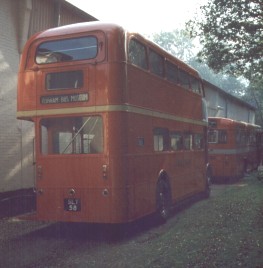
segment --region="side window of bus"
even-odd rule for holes
[[[192,150],[193,148],[193,138],[192,134],[188,133],[184,133],[184,149],[187,150]]]
[[[247,135],[245,130],[241,130],[241,142],[240,140],[241,145],[246,145],[247,141]]]
[[[218,143],[218,131],[216,130],[209,130],[208,133],[208,143]]]
[[[131,39],[129,45],[129,52],[128,54],[129,60],[131,63],[144,69],[147,69],[147,60],[146,47],[140,43],[136,40],[135,39]]]
[[[183,141],[183,137],[182,133],[178,132],[171,132],[170,135],[171,142],[171,146],[172,150],[176,151],[181,150],[183,150],[184,146]]]
[[[164,128],[156,128],[153,130],[154,146],[154,151],[164,151],[169,150],[170,144],[169,137],[169,133],[168,129]]]
[[[175,84],[177,84],[178,68],[177,66],[167,61],[166,62],[166,76],[167,80]]]
[[[178,84],[187,89],[190,89],[190,75],[186,72],[184,70],[180,70],[179,68],[178,83]]]
[[[254,132],[250,132],[249,135],[249,145],[252,146],[256,145],[256,133]]]
[[[237,128],[236,131],[236,142],[237,144],[241,144],[241,129]]]
[[[150,71],[155,74],[159,76],[163,77],[164,72],[163,57],[158,54],[152,50],[150,50],[149,59]]]
[[[218,133],[218,143],[225,144],[223,143],[227,143],[227,131],[225,130],[219,130]]]
[[[193,77],[191,77],[191,88],[193,92],[200,94],[201,92],[201,86],[200,82],[197,78]]]
[[[193,149],[199,150],[202,149],[204,149],[204,135],[200,133],[196,133],[194,134]]]

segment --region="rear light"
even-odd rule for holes
[[[107,179],[107,168],[108,170],[107,165],[102,165],[102,173],[103,179]]]
[[[37,178],[40,179],[42,178],[42,174],[43,174],[42,170],[42,166],[40,165],[38,165],[37,168]]]

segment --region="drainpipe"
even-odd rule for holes
[[[29,33],[30,21],[32,9],[32,1],[34,0],[22,0],[20,2],[19,0],[19,5],[18,28],[18,48],[19,54],[21,54],[24,46],[29,37],[28,35]]]
[[[60,20],[61,8],[61,2],[65,0],[55,0],[54,3],[54,27],[56,27],[60,26],[61,22]]]

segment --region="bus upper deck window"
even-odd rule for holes
[[[178,68],[177,66],[167,61],[166,62],[166,76],[167,80],[175,84],[177,84]]]
[[[200,94],[201,92],[201,87],[200,83],[198,79],[194,77],[191,77],[191,87],[193,92]]]
[[[37,48],[36,53],[36,60],[35,58],[37,64],[44,64],[60,62],[74,61],[81,60],[85,60],[92,59],[96,57],[98,52],[98,41],[96,37],[92,36],[84,37],[58,40],[44,42],[40,44]]]
[[[190,89],[190,76],[186,71],[179,69],[178,82],[178,84],[187,89]]]
[[[155,52],[151,50],[150,51],[149,59],[150,71],[155,74],[162,77],[164,72],[163,63],[163,57],[158,54]]]
[[[147,69],[147,62],[146,51],[146,47],[140,43],[137,40],[133,39],[132,38],[129,44],[129,61],[133,64],[138,66],[144,69]]]

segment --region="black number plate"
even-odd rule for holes
[[[64,199],[64,208],[66,211],[70,211],[74,212],[82,210],[81,209],[81,204],[80,199],[71,198],[69,199]]]

